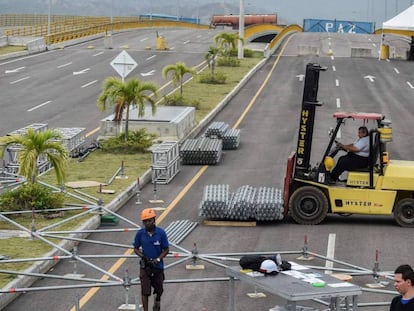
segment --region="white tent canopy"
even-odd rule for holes
[[[408,8],[399,14],[392,18],[382,24],[382,29],[404,30],[413,31],[414,31],[414,5],[413,5]]]

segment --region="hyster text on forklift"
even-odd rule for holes
[[[347,215],[353,214],[376,215],[393,215],[396,222],[402,227],[414,227],[414,161],[389,160],[385,145],[392,140],[392,133],[391,122],[379,113],[336,112],[333,116],[336,120],[336,127],[332,130],[326,150],[320,158],[320,162],[314,166],[310,165],[312,140],[316,108],[321,105],[317,100],[319,73],[326,69],[317,64],[307,64],[303,97],[296,152],[292,153],[288,159],[286,174],[284,182],[284,210],[285,216],[289,213],[297,223],[313,225],[318,224],[324,220],[328,213]],[[333,184],[327,180],[334,163],[333,158],[337,151],[334,147],[337,135],[346,120],[350,118],[366,122],[372,120],[376,127],[369,130],[369,164],[367,168],[356,171],[349,171],[346,181]]]

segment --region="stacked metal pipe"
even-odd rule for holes
[[[203,198],[200,204],[199,209],[199,215],[206,218],[219,219],[226,218],[227,212],[227,207],[229,203],[230,198],[229,185],[220,184],[218,185],[208,185],[204,187]]]
[[[223,150],[230,150],[237,149],[240,143],[240,130],[231,128],[228,124],[220,121],[215,121],[210,124],[204,134],[205,137],[221,139],[223,142]]]
[[[246,185],[237,189],[228,207],[227,214],[228,218],[231,219],[244,220],[248,220],[254,218],[255,214],[255,205],[256,188]]]
[[[208,127],[204,135],[204,136],[208,137],[212,137],[214,136],[218,138],[222,138],[225,132],[229,129],[229,125],[223,122],[219,121],[213,121]]]
[[[183,144],[180,149],[180,153],[182,160],[182,164],[193,165],[213,165],[218,164],[221,158],[222,152],[222,141],[217,139],[213,139],[205,137],[203,137],[196,139],[187,139]]]
[[[255,216],[256,220],[261,221],[267,221],[282,220],[284,216],[283,201],[283,195],[281,189],[278,189],[270,187],[260,187],[257,192],[256,199],[256,204]]]
[[[247,185],[238,188],[235,193],[229,193],[229,185],[209,185],[204,188],[203,198],[200,204],[200,216],[207,218],[225,220],[244,220],[273,221],[283,219],[283,201],[282,190],[269,187],[261,187],[257,188]]]
[[[240,143],[240,129],[234,129],[230,128],[224,133],[222,138],[223,144],[223,150],[230,150],[237,149]]]

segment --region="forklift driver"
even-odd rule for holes
[[[368,167],[369,163],[369,141],[368,130],[366,126],[361,126],[358,130],[358,139],[354,143],[345,145],[341,143],[336,141],[337,147],[347,152],[347,154],[339,158],[338,162],[334,168],[331,172],[330,177],[330,182],[336,182],[341,174],[345,171],[350,171],[363,168]]]

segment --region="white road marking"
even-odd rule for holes
[[[398,69],[394,67],[394,71],[398,74],[400,73]]]
[[[332,67],[332,69],[335,73],[336,69],[336,66],[334,65]]]
[[[187,44],[191,41],[189,40],[185,41],[184,40],[183,44]]]
[[[366,79],[369,79],[370,81],[371,82],[375,82],[375,76],[369,75],[363,77]]]
[[[371,44],[375,47],[376,47],[376,44],[375,43]]]
[[[339,85],[339,80],[337,78],[335,81],[336,86],[338,87]]]
[[[30,76],[26,76],[26,77],[20,79],[10,82],[10,84],[14,84],[25,80],[30,78]]]
[[[48,104],[52,102],[53,101],[47,101],[34,107],[27,110],[29,112],[31,112],[39,108]]]
[[[303,80],[305,76],[304,74],[299,74],[295,76],[300,80],[298,81],[303,81]]]
[[[58,66],[57,68],[62,68],[68,66],[72,64],[72,62],[69,62]]]
[[[142,77],[153,75],[155,72],[155,70],[151,70],[151,71],[144,73],[140,73]]]
[[[408,86],[412,89],[414,89],[414,87],[408,80],[407,82]]]
[[[337,108],[340,108],[341,107],[341,103],[340,98],[336,98],[336,102]]]
[[[153,55],[151,56],[146,59],[147,61],[152,59],[156,57],[156,55]]]
[[[95,56],[93,57],[98,56],[104,54],[104,52],[103,51],[99,52],[91,56]]]
[[[334,60],[334,56],[332,54],[331,59],[332,60]]]
[[[328,239],[327,255],[325,256],[329,259],[334,259],[335,250],[335,246],[336,234],[332,233],[330,233]],[[330,260],[326,260],[325,267],[327,270],[324,272],[327,274],[332,274],[333,263],[334,262]]]
[[[16,73],[20,71],[20,70],[26,68],[24,67],[20,67],[15,69],[9,70],[5,70],[5,74],[12,73]]]
[[[144,38],[139,41],[142,42],[148,40],[148,37]]]
[[[73,72],[73,75],[77,75],[85,73],[89,71],[90,69],[91,68],[88,68],[84,69],[80,71]]]
[[[97,82],[99,81],[97,80],[93,80],[95,81],[92,81],[88,83],[81,86],[81,88],[84,88],[96,83]]]

